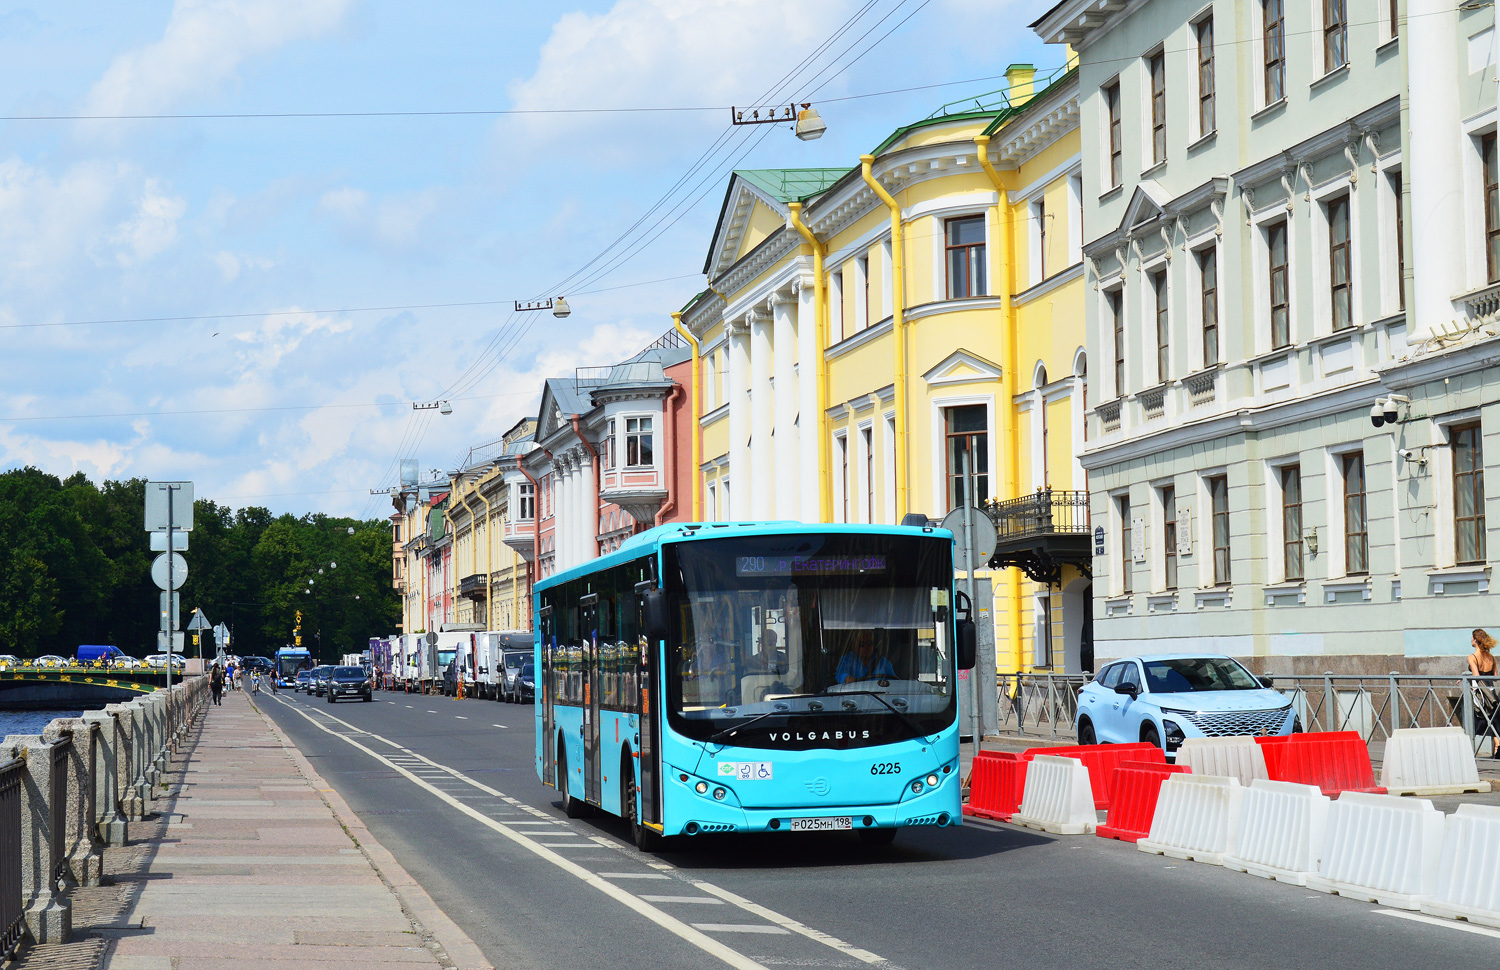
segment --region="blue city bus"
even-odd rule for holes
[[[299,647],[282,647],[276,651],[274,676],[277,676],[277,687],[295,687],[297,673],[304,669],[310,669],[312,665],[311,653],[306,649]]]
[[[651,850],[663,837],[732,832],[856,831],[868,843],[889,843],[900,827],[959,825],[961,813],[956,671],[973,667],[974,631],[967,598],[954,590],[953,535],[933,527],[776,524],[673,524],[644,531],[605,556],[535,584],[536,766],[542,781],[558,790],[570,818],[601,810],[627,820],[637,846]]]

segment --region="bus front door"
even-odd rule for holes
[[[638,680],[641,690],[639,723],[639,752],[641,820],[659,825],[662,821],[660,786],[660,730],[661,718],[659,706],[660,693],[657,672],[662,666],[652,661],[658,645],[642,635],[639,639],[640,664]]]
[[[600,802],[599,653],[599,607],[597,594],[589,594],[580,600],[580,633],[583,639],[584,665],[583,730],[585,791],[585,800],[597,806]]]
[[[554,728],[553,701],[556,693],[554,682],[556,675],[554,670],[556,641],[553,611],[551,607],[544,607],[537,615],[536,620],[540,635],[542,669],[534,672],[534,686],[540,697],[542,712],[541,752],[542,756],[542,781],[557,788],[555,758],[556,737]]]

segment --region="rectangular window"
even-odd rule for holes
[[[1264,53],[1263,68],[1265,104],[1270,105],[1284,99],[1285,67],[1284,28],[1284,0],[1262,0],[1263,22],[1263,45]]]
[[[864,428],[861,432],[864,455],[865,512],[866,516],[865,521],[873,523],[876,519],[874,499],[874,473],[873,450],[873,437],[871,428]]]
[[[862,303],[864,316],[861,327],[869,327],[876,319],[870,301],[870,277],[868,256],[857,257],[857,263],[863,288]]]
[[[1121,290],[1113,290],[1106,293],[1106,300],[1110,311],[1113,330],[1114,358],[1114,392],[1116,397],[1123,397],[1125,393],[1125,340]]]
[[[1336,331],[1346,329],[1353,325],[1351,305],[1350,271],[1351,273],[1349,197],[1343,196],[1328,203],[1326,209],[1328,219],[1330,274],[1329,278],[1332,322],[1332,329]]]
[[[1323,0],[1324,68],[1326,74],[1347,64],[1347,25],[1346,0]]]
[[[1204,136],[1216,130],[1215,108],[1213,19],[1211,13],[1196,24],[1198,75],[1198,106],[1199,136]]]
[[[1494,132],[1481,137],[1481,155],[1484,189],[1487,282],[1500,282],[1500,156],[1497,152],[1497,137]]]
[[[1151,84],[1152,140],[1153,164],[1162,163],[1166,158],[1166,88],[1164,52],[1160,51],[1148,57],[1148,69]]]
[[[535,518],[535,501],[534,486],[528,482],[518,486],[518,520],[530,520]]]
[[[1053,642],[1051,593],[1038,593],[1035,598],[1033,667],[1050,667],[1052,663]]]
[[[986,295],[985,218],[980,216],[946,220],[947,294],[949,299],[953,299]]]
[[[1288,466],[1280,470],[1282,501],[1282,530],[1284,563],[1283,568],[1285,581],[1302,581],[1304,577],[1303,544],[1301,540],[1302,526],[1302,498],[1299,466]]]
[[[1120,532],[1119,555],[1121,582],[1120,590],[1122,594],[1127,595],[1133,592],[1132,574],[1133,570],[1133,539],[1130,502],[1128,496],[1123,496],[1118,499],[1118,504],[1121,526]]]
[[[1287,222],[1284,220],[1273,224],[1267,228],[1271,338],[1272,350],[1288,346],[1290,342],[1287,230]]]
[[[1169,379],[1170,372],[1169,359],[1170,355],[1169,350],[1170,326],[1168,308],[1168,289],[1166,271],[1152,274],[1151,279],[1155,301],[1155,310],[1154,314],[1157,346],[1157,381],[1163,383]]]
[[[1203,363],[1205,367],[1215,366],[1219,361],[1219,340],[1217,314],[1217,268],[1216,247],[1209,247],[1199,255],[1198,262],[1200,277],[1202,332],[1203,336]]]
[[[1211,512],[1211,528],[1213,552],[1213,582],[1215,586],[1229,585],[1231,581],[1230,530],[1227,476],[1216,476],[1207,480]]]
[[[606,422],[605,436],[602,442],[601,455],[603,467],[607,470],[612,470],[615,466],[615,451],[616,421],[613,417]]]
[[[1115,187],[1121,184],[1123,174],[1121,116],[1121,96],[1119,80],[1115,80],[1103,89],[1107,109],[1108,125],[1108,133],[1110,186]]]
[[[705,518],[709,521],[715,520],[718,506],[717,501],[717,489],[715,484],[707,484],[705,491],[704,512]]]
[[[1341,456],[1343,491],[1345,540],[1345,575],[1364,575],[1369,573],[1365,473],[1362,453],[1353,453]]]
[[[1398,302],[1398,309],[1406,309],[1405,295],[1404,221],[1403,178],[1401,169],[1394,169],[1389,176],[1394,202],[1394,250],[1396,257],[1396,282]]]
[[[650,466],[654,464],[652,417],[628,417],[626,421],[626,465],[634,467]]]
[[[1160,490],[1163,525],[1162,534],[1163,538],[1164,586],[1165,590],[1176,590],[1178,586],[1178,560],[1177,555],[1178,535],[1177,512],[1174,487],[1165,487]]]
[[[1455,557],[1457,564],[1478,564],[1486,561],[1485,507],[1484,476],[1481,429],[1479,423],[1452,428],[1450,434],[1454,474]]]
[[[836,439],[840,467],[841,499],[841,514],[840,521],[846,523],[851,521],[849,513],[849,499],[850,491],[848,441],[847,435],[838,435]]]
[[[1044,199],[1039,199],[1033,206],[1032,213],[1037,229],[1036,234],[1037,256],[1036,262],[1037,270],[1036,282],[1046,279],[1048,274],[1047,263],[1047,216]]]
[[[946,474],[948,483],[947,496],[949,510],[969,504],[978,504],[978,497],[989,495],[988,476],[987,416],[985,405],[968,405],[944,409],[947,465]],[[971,472],[975,485],[975,499],[970,500],[965,480],[965,471]]]

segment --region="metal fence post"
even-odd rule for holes
[[[1476,754],[1479,749],[1479,740],[1475,735],[1474,710],[1471,674],[1467,673],[1462,674],[1461,690],[1462,727],[1471,740],[1471,744]]]
[[[1325,719],[1328,726],[1326,730],[1335,731],[1339,730],[1338,709],[1337,697],[1333,688],[1331,671],[1325,671],[1324,680]]]
[[[1400,718],[1399,714],[1400,696],[1398,692],[1398,673],[1392,670],[1389,677],[1391,711],[1390,712],[1390,737],[1399,729]]]

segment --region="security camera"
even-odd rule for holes
[[[1410,449],[1403,448],[1398,450],[1398,456],[1404,461],[1412,461],[1414,454]]]
[[[1395,417],[1393,413],[1388,420],[1384,404],[1378,401],[1370,410],[1370,417],[1372,424],[1375,428],[1380,428],[1389,420],[1394,421]]]
[[[1384,404],[1383,418],[1386,423],[1393,424],[1397,422],[1399,416],[1394,402],[1388,399]]]

